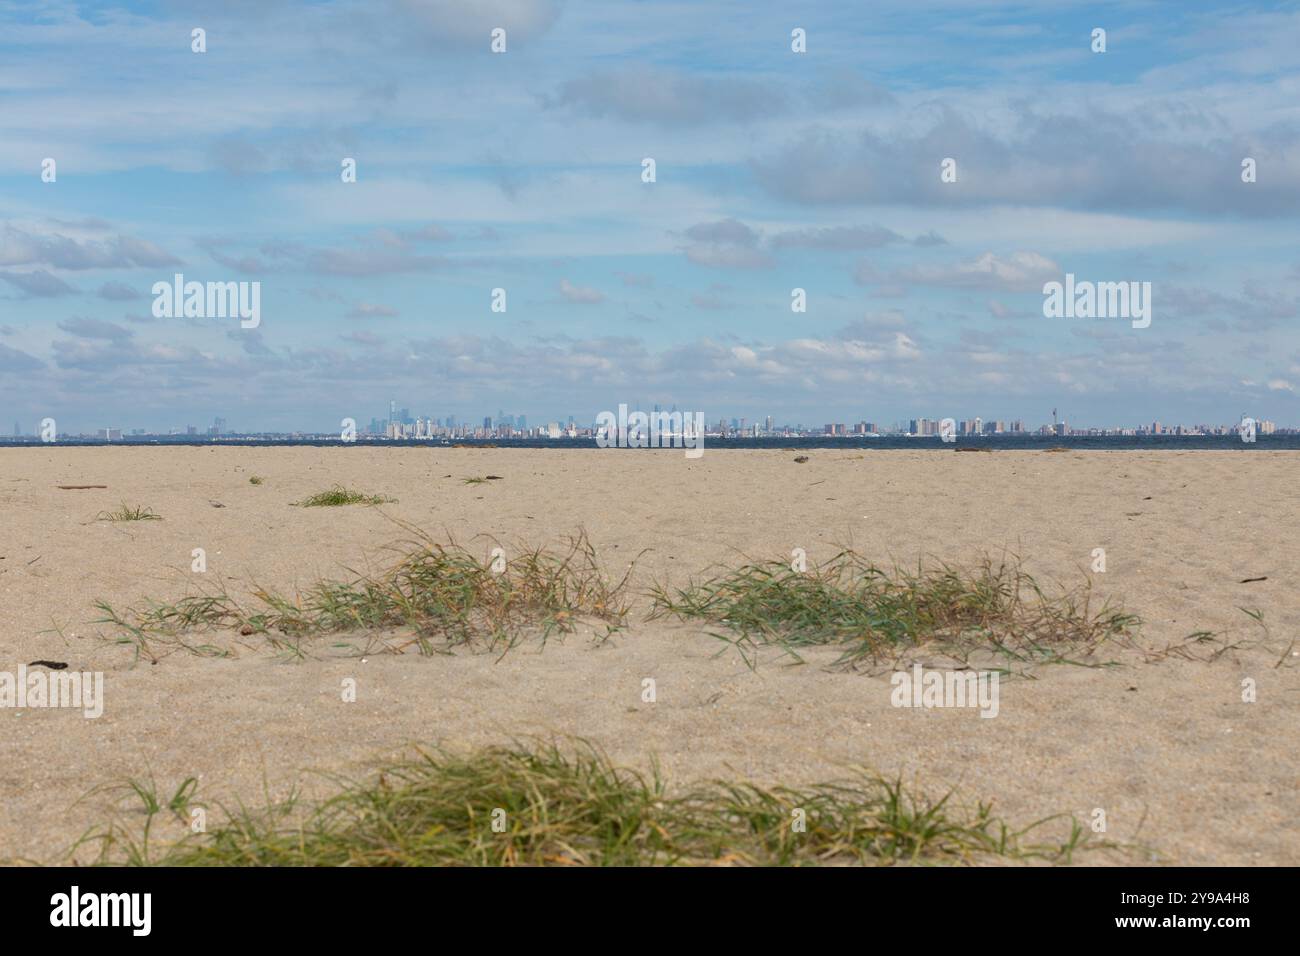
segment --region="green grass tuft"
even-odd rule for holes
[[[119,641],[134,643],[148,653],[149,642],[180,643],[193,631],[232,628],[244,636],[261,635],[278,647],[295,649],[299,638],[355,632],[400,632],[384,649],[401,651],[413,645],[426,654],[461,646],[505,652],[530,634],[540,633],[543,643],[554,633],[572,633],[582,621],[603,623],[607,636],[622,626],[627,614],[625,591],[628,574],[615,584],[605,577],[585,536],[579,534],[564,550],[526,549],[510,557],[501,572],[457,544],[441,545],[424,536],[400,548],[403,557],[386,571],[342,581],[321,581],[295,597],[255,587],[250,601],[241,603],[226,593],[202,595],[120,612],[102,600],[95,605],[104,616],[92,623],[114,625],[119,631]]]
[[[249,483],[253,485],[261,485],[264,483],[264,479],[260,476],[253,475],[249,479]]]
[[[983,562],[975,571],[962,571],[945,564],[909,572],[899,568],[885,571],[847,549],[819,566],[800,573],[784,562],[751,563],[672,591],[662,585],[654,587],[652,617],[668,615],[720,625],[750,644],[777,643],[789,649],[813,645],[834,645],[844,648],[842,664],[879,663],[896,659],[899,653],[938,641],[950,654],[988,648],[1021,659],[1062,659],[1062,651],[1089,653],[1107,639],[1128,635],[1140,622],[1107,603],[1095,610],[1088,588],[1049,596],[1017,561]]]
[[[98,513],[97,520],[118,522],[129,521],[162,520],[161,516],[153,512],[151,508],[144,506],[129,507],[123,502],[119,511],[106,511]]]
[[[908,790],[901,782],[862,771],[848,780],[801,788],[763,787],[747,782],[719,781],[686,789],[670,789],[656,767],[649,776],[616,766],[590,744],[565,750],[553,745],[489,749],[458,756],[443,751],[421,752],[417,759],[388,764],[375,776],[360,782],[338,779],[338,793],[313,806],[300,806],[296,797],[257,813],[242,808],[198,835],[173,824],[177,839],[161,845],[150,838],[151,823],[166,809],[157,798],[146,802],[144,829],[117,823],[93,832],[77,845],[95,847],[98,863],[166,866],[737,865],[897,864],[944,865],[1001,862],[1070,863],[1076,850],[1098,847],[1073,817],[1049,818],[1016,830],[992,814],[989,803],[960,808],[949,794],[933,800]],[[1056,819],[1069,830],[1058,840],[1038,838],[1042,827]],[[185,789],[180,806],[189,806],[193,794]],[[801,809],[804,827],[794,825]]]
[[[361,492],[339,486],[330,490],[318,493],[293,504],[303,507],[333,507],[357,504],[376,505],[388,503],[396,503],[396,499],[378,495],[367,495]]]

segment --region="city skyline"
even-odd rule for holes
[[[1236,422],[1162,422],[1156,419],[1142,424],[1071,423],[1053,408],[1051,424],[1035,424],[1023,417],[1005,418],[919,416],[887,422],[864,419],[818,424],[779,420],[774,415],[704,417],[708,434],[747,437],[789,436],[806,437],[854,437],[889,435],[939,437],[945,419],[950,419],[955,437],[999,435],[1128,435],[1236,435],[1248,417],[1261,435],[1300,433],[1300,428],[1246,415]],[[596,433],[599,414],[586,420],[576,415],[531,419],[525,412],[462,418],[456,415],[413,414],[410,408],[390,399],[387,418],[373,417],[366,423],[350,418],[353,433],[368,438],[476,437],[481,438],[561,438],[588,437]],[[298,435],[325,438],[341,432],[306,429],[266,430],[232,428],[224,417],[216,416],[210,426],[171,426],[162,431],[136,426],[103,426],[88,432],[72,432],[55,427],[57,435],[81,438],[188,437],[195,438],[246,435]],[[633,403],[630,410],[651,413],[679,414],[677,406],[658,403],[645,406]],[[0,440],[39,437],[39,428],[23,431],[20,421],[14,423],[12,435],[0,436]]]

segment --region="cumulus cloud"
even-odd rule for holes
[[[776,265],[773,253],[802,249],[832,253],[837,252],[880,248],[907,243],[907,239],[896,231],[877,224],[861,225],[813,226],[765,233],[733,217],[694,225],[681,233],[689,242],[683,250],[690,261],[710,267],[745,269],[765,269]],[[942,245],[945,241],[933,232],[912,241],[919,245]]]
[[[79,337],[91,339],[100,339],[120,343],[128,341],[134,334],[130,331],[113,323],[91,318],[75,318],[59,323],[58,327],[65,332]]]
[[[359,302],[345,314],[348,319],[391,318],[399,315],[399,311],[387,305],[365,302]]]
[[[607,296],[592,287],[575,286],[566,279],[562,279],[559,286],[560,293],[564,301],[577,304],[597,304],[603,302]]]
[[[781,112],[786,108],[785,97],[779,88],[767,82],[734,76],[711,76],[642,65],[599,71],[565,82],[549,105],[574,108],[593,116],[670,126],[687,126],[756,120]]]
[[[896,277],[899,281],[917,285],[944,287],[1029,292],[1040,292],[1045,282],[1060,278],[1062,271],[1057,263],[1038,253],[1020,251],[1001,257],[989,251],[973,259],[938,265],[919,265],[902,270]]]
[[[733,218],[693,225],[683,233],[690,242],[685,248],[685,254],[690,261],[702,266],[741,269],[769,269],[774,263],[773,258],[759,247],[760,236],[753,228]]]
[[[56,233],[34,233],[7,223],[0,235],[0,266],[44,266],[55,269],[72,270],[153,267],[166,267],[180,264],[180,260],[148,241],[123,235],[102,239],[79,239]]]
[[[1225,331],[1230,328],[1245,332],[1266,330],[1300,318],[1300,297],[1289,295],[1278,288],[1253,282],[1242,283],[1242,294],[1234,295],[1199,286],[1176,284],[1161,284],[1160,289],[1160,308],[1167,309],[1175,315],[1203,318],[1208,327]]]
[[[486,50],[490,31],[498,27],[506,29],[508,40],[516,42],[531,40],[551,28],[562,9],[562,3],[557,0],[478,0],[468,3],[463,0],[390,0],[388,5],[401,31],[414,41],[445,48],[465,50]]]
[[[44,269],[37,269],[27,273],[0,272],[0,279],[10,284],[32,298],[51,298],[65,295],[76,294],[76,290],[65,282]]]
[[[1251,134],[1250,156],[1275,175],[1245,187],[1238,175],[1244,149],[1240,138],[1230,134],[1228,121],[1197,104],[1141,103],[1124,112],[1093,110],[1077,114],[1058,113],[1024,99],[1009,118],[1000,112],[997,127],[949,107],[922,129],[901,117],[893,129],[846,129],[822,124],[803,129],[787,145],[759,157],[751,163],[757,180],[768,193],[783,200],[812,204],[904,203],[927,206],[1036,205],[1119,211],[1176,209],[1257,217],[1295,215],[1300,209],[1300,126],[1280,124]],[[938,165],[943,158],[954,158],[958,173],[956,183],[941,182]]]
[[[724,311],[734,308],[733,304],[725,299],[723,293],[730,292],[730,287],[714,283],[706,292],[692,294],[691,303],[697,308],[708,311]]]
[[[819,249],[844,250],[876,248],[904,241],[903,237],[894,231],[878,225],[868,226],[843,226],[812,228],[777,233],[770,241],[774,248],[801,247]]]
[[[23,351],[0,344],[0,371],[17,373],[33,371],[45,368],[45,363]]]
[[[136,289],[117,281],[110,281],[103,284],[97,292],[98,297],[110,301],[126,301],[141,298],[141,293]]]
[[[314,251],[307,257],[305,265],[308,270],[319,274],[354,277],[429,272],[448,266],[448,260],[442,257],[410,253],[405,251],[370,248],[333,248]]]

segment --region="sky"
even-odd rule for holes
[[[1234,422],[1242,415],[1300,425],[1300,4],[1123,1],[615,2],[608,0],[251,0],[96,3],[0,1],[0,433],[52,416],[61,430],[204,427],[219,415],[235,430],[338,430],[342,418],[386,417],[390,399],[419,416],[479,420],[500,410],[538,423],[653,402],[718,418],[813,424],[943,417],[1049,421],[1054,407],[1073,425]],[[188,282],[260,282],[260,325],[245,329],[236,317],[156,317],[153,287],[180,272]],[[1151,319],[1045,317],[1043,285],[1069,274],[1086,281],[1151,283]],[[206,52],[193,52],[193,29],[205,30]],[[491,50],[495,28],[505,30],[505,53]],[[344,182],[343,160],[356,160],[356,182]],[[807,311],[793,311],[793,289],[804,289]],[[493,310],[493,289],[505,290],[505,312]],[[941,177],[943,160],[955,160],[955,182]]]

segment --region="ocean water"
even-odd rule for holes
[[[705,438],[704,447],[708,452],[730,449],[832,449],[862,451],[903,449],[950,452],[955,448],[986,448],[994,450],[1041,450],[1057,446],[1080,450],[1210,450],[1252,452],[1276,450],[1300,450],[1300,434],[1258,436],[1254,443],[1244,442],[1237,436],[1082,436],[1060,437],[1000,435],[957,439],[956,443],[944,443],[937,437],[914,438],[900,437],[863,438],[849,437],[763,438]],[[19,448],[49,449],[58,447],[115,446],[199,446],[224,445],[260,447],[268,446],[418,447],[445,448],[456,446],[514,448],[599,449],[594,439],[542,439],[370,440],[363,438],[346,445],[336,438],[285,438],[176,436],[126,438],[110,442],[96,439],[62,439],[50,445],[33,438],[24,439],[0,438],[0,449]]]

